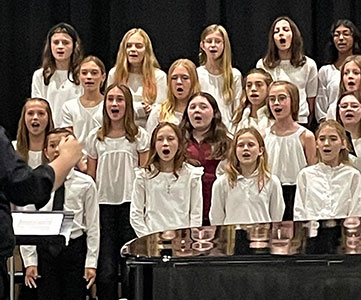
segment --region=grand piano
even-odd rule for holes
[[[127,258],[128,274],[131,299],[161,300],[234,299],[361,299],[361,218],[351,217],[340,220],[331,220],[300,222],[289,221],[273,223],[212,226],[172,230],[156,233],[130,241],[122,249],[122,255]]]

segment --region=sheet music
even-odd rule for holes
[[[13,213],[13,226],[15,235],[59,235],[61,227],[64,216],[62,213]]]

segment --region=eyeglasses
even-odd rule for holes
[[[271,95],[270,95],[268,99],[269,99],[269,102],[274,103],[276,102],[276,100],[280,103],[282,103],[286,101],[289,97],[289,96],[285,94],[281,94],[277,96],[278,97]]]
[[[341,103],[343,104],[339,104],[339,109],[342,110],[348,110],[346,109],[354,110],[358,110],[361,106],[360,104],[356,103]]]

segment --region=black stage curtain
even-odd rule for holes
[[[15,138],[18,120],[25,98],[30,96],[31,74],[40,66],[42,50],[47,31],[54,25],[60,22],[68,22],[76,28],[83,42],[85,55],[92,54],[100,57],[104,62],[108,70],[113,66],[120,41],[125,32],[134,27],[141,27],[149,34],[157,57],[163,70],[167,71],[172,62],[184,56],[198,63],[199,38],[203,29],[210,24],[217,23],[226,27],[230,37],[233,55],[233,65],[239,68],[244,75],[265,52],[267,45],[267,35],[271,24],[277,16],[288,15],[296,22],[303,34],[306,54],[315,59],[318,64],[322,66],[323,52],[331,24],[339,18],[348,18],[361,28],[361,1],[353,0],[348,1],[336,0],[296,0],[292,1],[276,0],[269,1],[259,0],[244,1],[228,0],[161,0],[157,1],[147,0],[132,1],[128,0],[63,0],[59,1],[49,0],[6,1],[2,0],[0,6],[1,13],[0,24],[0,57],[1,61],[0,84],[1,97],[0,124],[6,127],[13,138]]]

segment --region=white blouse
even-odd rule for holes
[[[237,185],[233,188],[229,185],[227,173],[217,178],[213,185],[212,192],[212,203],[209,217],[212,225],[242,224],[247,223],[257,223],[264,222],[281,221],[284,213],[285,206],[282,194],[282,188],[279,180],[276,176],[272,175],[266,183],[260,193],[258,185],[258,173],[255,172],[250,178],[246,178],[240,174],[237,178]]]
[[[103,114],[103,108],[104,102],[102,101],[97,105],[93,107],[84,107],[79,98],[68,100],[63,106],[62,109],[62,127],[68,127],[72,126],[74,134],[80,142],[85,143],[89,133],[92,129],[98,127],[102,126]]]
[[[265,129],[272,126],[274,122],[274,120],[270,119],[267,113],[268,110],[266,106],[264,106],[257,110],[257,119],[250,116],[251,112],[251,108],[248,106],[244,109],[241,121],[236,125],[232,124],[232,127],[231,132],[234,136],[240,129],[252,127],[256,128],[256,129],[261,132],[266,130]]]
[[[172,229],[202,226],[202,187],[201,178],[203,174],[203,167],[195,167],[185,163],[179,173],[178,179],[173,173],[160,172],[157,176],[152,178],[145,169],[138,169],[136,172],[136,179],[135,179],[130,212],[130,222],[137,235],[141,236],[156,232]]]
[[[214,97],[217,102],[219,109],[221,113],[223,123],[225,124],[228,130],[231,130],[232,123],[231,123],[233,116],[234,112],[238,107],[240,103],[240,99],[242,92],[242,75],[240,71],[236,68],[232,68],[234,87],[234,100],[229,104],[226,103],[224,98],[223,91],[223,86],[224,80],[222,74],[218,75],[214,75],[208,72],[204,65],[197,68],[197,72],[199,79],[200,86],[202,91],[210,94]]]
[[[125,136],[118,138],[113,138],[105,137],[105,141],[99,141],[96,136],[98,128],[93,129],[90,133],[86,145],[86,150],[90,158],[97,159],[96,181],[98,192],[98,198],[99,204],[107,204],[118,205],[131,200],[131,195],[135,178],[135,173],[134,169],[138,167],[139,161],[139,153],[148,151],[150,141],[148,133],[143,128],[139,127],[139,132],[134,143],[128,141]]]
[[[133,106],[135,111],[136,117],[136,123],[144,128],[147,120],[147,116],[144,109],[142,104],[143,98],[143,74],[129,73],[128,86],[131,91],[133,98]],[[166,73],[161,70],[157,68],[155,71],[155,78],[156,82],[157,92],[156,98],[154,103],[162,104],[167,98],[168,87],[167,86],[167,77]],[[115,66],[109,71],[108,78],[108,86],[115,82]]]
[[[290,135],[286,136],[277,136],[271,132],[270,128],[266,128],[265,144],[268,156],[268,162],[271,168],[271,172],[279,178],[282,184],[295,184],[296,182],[297,175],[303,167],[307,166],[307,162],[306,158],[300,137],[303,132],[309,130],[304,127],[300,126],[297,131]]]
[[[306,56],[306,63],[302,66],[295,68],[290,62],[290,60],[281,60],[279,65],[272,69],[266,68],[263,63],[263,59],[260,59],[257,63],[256,67],[264,69],[271,74],[274,81],[281,80],[285,80],[290,82],[294,84],[298,87],[299,91],[300,98],[299,105],[299,116],[298,123],[308,123],[309,109],[307,99],[308,98],[316,97],[317,93],[318,78],[317,73],[317,66],[314,60]]]
[[[321,67],[318,74],[318,93],[315,102],[315,115],[318,122],[322,119],[326,119],[328,111],[331,105],[335,106],[338,98],[340,81],[341,79],[341,73],[333,64],[329,64]]]
[[[43,69],[41,68],[34,72],[32,80],[31,95],[33,98],[38,97],[46,99],[49,103],[51,108],[55,127],[60,127],[62,122],[62,107],[65,102],[71,99],[76,98],[81,96],[83,91],[81,85],[77,85],[68,79],[68,70],[56,70],[51,77],[48,85],[44,85]],[[72,76],[70,73],[70,79]]]
[[[294,209],[294,220],[312,220],[338,218],[344,218],[348,216],[361,216],[361,173],[353,167],[342,164],[336,167],[327,166],[323,163],[319,163],[301,170],[297,178],[297,185]]]
[[[156,105],[154,106],[150,114],[146,124],[146,129],[149,134],[152,135],[153,130],[155,129],[160,122],[160,119],[161,105]],[[176,125],[178,125],[180,124],[183,117],[183,113],[177,112],[175,112],[170,120],[167,121],[170,122]]]

